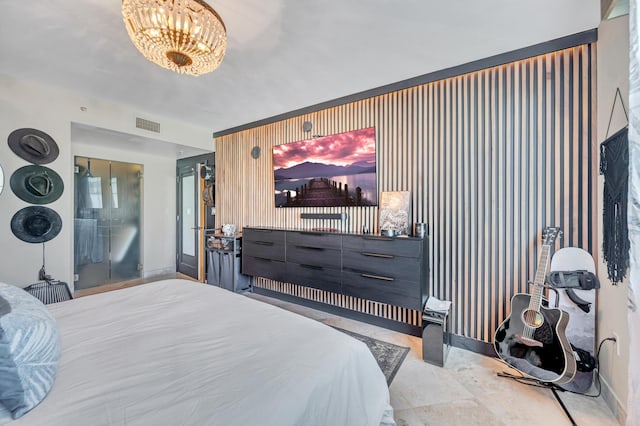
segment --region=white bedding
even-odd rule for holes
[[[48,306],[58,322],[62,346],[61,363],[53,389],[41,404],[11,425],[377,425],[385,420],[393,423],[386,380],[365,344],[320,323],[270,305],[215,287],[182,280],[168,280],[91,296]]]

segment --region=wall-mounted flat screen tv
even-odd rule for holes
[[[273,159],[275,190],[275,207],[324,207],[347,206],[373,206],[378,205],[376,163],[376,145],[375,126],[363,129],[286,144],[273,147]]]

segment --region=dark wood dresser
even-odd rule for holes
[[[244,227],[243,232],[242,271],[245,274],[317,289],[341,295],[350,296],[394,306],[421,311],[428,295],[428,239],[408,237],[384,237],[375,235],[272,228],[258,228]]]

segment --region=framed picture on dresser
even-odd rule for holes
[[[379,229],[382,231],[394,231],[395,234],[404,235],[408,235],[410,230],[410,225],[411,199],[409,191],[393,191],[391,192],[381,192],[380,200],[379,219],[380,224]]]

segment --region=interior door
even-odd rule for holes
[[[189,276],[198,279],[199,240],[199,177],[194,163],[183,163],[179,161],[177,169],[177,242],[176,246],[177,248],[176,267],[178,272]]]

